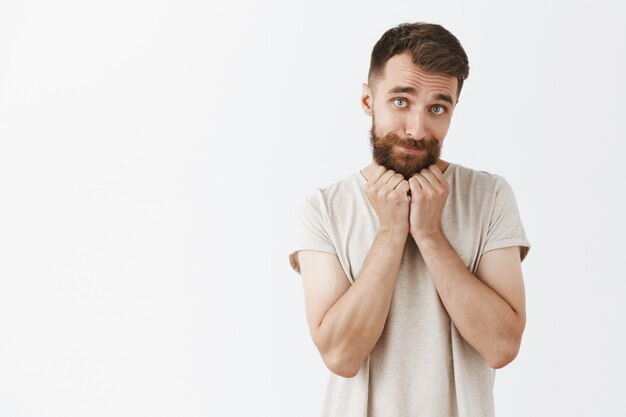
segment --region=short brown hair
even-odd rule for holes
[[[373,86],[383,75],[386,62],[394,55],[409,51],[412,57],[412,62],[428,72],[448,75],[456,77],[458,81],[457,102],[464,80],[469,76],[469,67],[467,55],[457,38],[451,33],[440,25],[422,22],[403,23],[386,31],[375,45],[372,51],[368,80],[368,85]]]

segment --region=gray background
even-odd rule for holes
[[[297,208],[307,194],[361,169],[370,161],[368,133],[371,121],[360,109],[361,82],[365,82],[372,46],[385,30],[401,22],[422,21],[440,23],[459,38],[468,53],[471,68],[443,148],[444,159],[504,176],[513,187],[532,250],[523,264],[527,295],[528,323],[519,357],[496,374],[496,409],[500,416],[623,416],[626,411],[624,391],[625,307],[623,168],[626,55],[626,13],[622,2],[597,1],[447,2],[282,2],[126,1],[98,2],[2,1],[0,14],[0,416],[318,416],[328,373],[308,334],[301,280],[290,268],[287,260]]]

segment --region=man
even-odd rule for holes
[[[313,340],[330,372],[322,416],[385,416],[494,416],[493,397],[494,368],[501,368],[516,358],[525,325],[525,301],[521,265],[530,247],[520,219],[514,194],[505,178],[440,159],[440,151],[469,68],[467,56],[458,40],[443,27],[431,23],[401,24],[385,33],[373,48],[368,84],[363,84],[362,108],[372,118],[371,139],[374,160],[361,171],[314,193],[304,202],[290,262],[303,279],[307,320]]]

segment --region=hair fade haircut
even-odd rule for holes
[[[467,55],[457,38],[442,26],[436,24],[421,22],[414,23],[403,23],[386,31],[375,45],[372,51],[368,80],[368,84],[372,87],[383,76],[386,63],[392,56],[408,51],[411,55],[413,63],[420,66],[423,70],[435,74],[442,74],[456,77],[458,81],[457,103],[464,80],[469,76],[469,64]]]

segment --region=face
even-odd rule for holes
[[[361,103],[365,112],[372,117],[372,127],[370,133],[373,157],[376,162],[403,175],[407,179],[417,172],[437,162],[439,158],[442,145],[450,124],[457,96],[457,79],[452,76],[428,73],[412,63],[409,53],[395,55],[387,61],[384,73],[372,89],[365,83]]]

